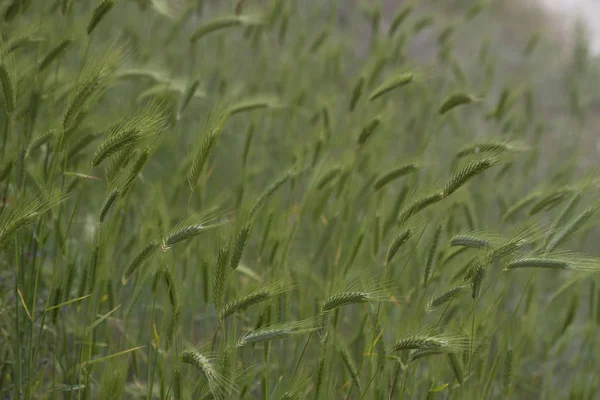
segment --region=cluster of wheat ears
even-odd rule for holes
[[[534,34],[513,54],[526,73],[504,73],[492,41],[469,30],[492,18],[495,5],[483,0],[442,13],[422,2],[403,2],[388,16],[376,1],[350,7],[342,1],[266,0],[231,1],[137,0],[0,0],[0,397],[14,399],[295,399],[379,399],[598,398],[600,359],[597,342],[600,315],[599,259],[587,250],[597,216],[599,178],[579,168],[587,122],[581,92],[590,69],[584,43],[576,43],[573,57],[560,64],[564,74],[559,90],[567,111],[560,119],[544,112],[544,84],[535,79],[550,45]],[[569,127],[559,148],[545,145],[557,127]]]

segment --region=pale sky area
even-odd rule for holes
[[[589,32],[592,49],[595,54],[600,54],[600,0],[537,0],[539,1],[551,10],[557,13],[565,14],[577,18],[581,18],[586,24]]]

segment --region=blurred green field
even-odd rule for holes
[[[582,30],[565,37],[557,28],[558,18],[516,1],[192,0],[0,0],[0,399],[594,399],[599,398],[600,255],[597,248],[599,141],[595,132],[599,71]]]

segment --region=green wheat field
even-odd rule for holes
[[[532,11],[506,1],[193,0],[0,0],[0,399],[586,399],[600,399],[599,171],[593,124],[594,95],[600,73],[588,51],[585,34],[578,30],[567,44],[547,35]]]

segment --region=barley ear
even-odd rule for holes
[[[190,43],[194,43],[204,36],[214,31],[230,27],[234,27],[240,25],[242,20],[237,16],[229,16],[223,17],[210,21],[196,29],[190,38]]]
[[[594,215],[598,208],[594,206],[584,211],[575,218],[552,237],[546,248],[547,252],[553,251],[557,247],[568,240],[574,233],[583,227],[586,222]]]
[[[32,194],[24,193],[17,196],[14,201],[14,206],[7,209],[3,208],[0,214],[0,248],[8,242],[16,232],[32,224],[36,221],[45,213],[55,206],[66,200],[67,197],[58,190],[49,190],[38,194]]]
[[[91,166],[96,167],[106,159],[123,150],[131,148],[150,136],[157,135],[161,133],[166,127],[166,116],[162,104],[154,102],[150,103],[132,112],[125,114],[114,124],[107,130],[106,137],[98,147],[92,158]]]
[[[394,257],[397,253],[401,246],[407,242],[412,236],[414,232],[411,227],[405,229],[399,233],[391,244],[387,254],[386,261],[386,265],[389,265],[392,261]]]
[[[82,73],[82,76],[73,90],[63,116],[63,129],[67,131],[75,126],[77,119],[82,111],[104,83],[109,75],[113,72],[124,57],[123,45],[113,44],[108,47],[106,51],[97,56],[89,62]]]
[[[293,172],[288,171],[270,185],[265,191],[258,199],[253,205],[248,217],[250,221],[255,215],[275,192],[286,182],[292,177],[294,176]]]
[[[472,296],[475,301],[479,297],[481,289],[482,284],[486,274],[486,268],[483,264],[478,264],[474,270],[474,274],[472,278]]]
[[[372,92],[369,96],[369,101],[373,101],[390,92],[397,88],[401,87],[410,83],[413,82],[414,78],[415,77],[413,73],[405,73],[393,77],[389,79],[383,83]]]
[[[182,97],[182,100],[179,108],[177,116],[179,120],[181,116],[189,104],[195,93],[200,83],[199,79],[195,79],[188,87]]]
[[[228,270],[227,265],[229,258],[229,246],[225,244],[219,248],[216,259],[213,277],[212,291],[213,293],[213,303],[218,311],[222,311],[224,293]]]
[[[468,104],[479,101],[479,99],[471,94],[463,93],[455,93],[450,96],[444,101],[440,107],[439,112],[442,115],[459,106]]]
[[[401,25],[408,17],[411,13],[414,7],[412,3],[409,3],[399,10],[393,18],[388,31],[388,36],[392,37],[396,32]]]
[[[169,231],[167,232],[162,241],[161,248],[164,252],[168,251],[172,246],[178,243],[187,241],[206,231],[227,223],[229,221],[223,221],[219,219],[222,215],[210,208],[208,211],[201,213],[195,214],[181,221]]]
[[[99,223],[103,223],[107,215],[110,210],[114,205],[119,195],[119,191],[115,189],[113,189],[109,194],[105,200],[101,209],[99,216]]]
[[[338,344],[337,347],[346,368],[350,374],[353,381],[356,386],[357,386],[359,393],[362,393],[362,388],[359,371],[353,359],[348,350],[345,346]]]
[[[378,191],[385,186],[391,182],[399,178],[417,171],[418,167],[416,164],[412,163],[399,166],[388,172],[380,176],[375,182],[373,186],[374,191]]]
[[[459,295],[465,290],[465,286],[461,285],[452,288],[438,296],[432,298],[429,302],[426,308],[426,312],[429,313],[436,309],[435,308],[452,300]]]
[[[38,67],[39,71],[43,71],[56,59],[61,56],[62,52],[63,54],[73,42],[73,39],[66,39],[61,42],[55,47],[43,58]]]
[[[244,25],[250,27],[263,25],[266,21],[262,18],[252,16],[238,15],[219,17],[207,22],[196,29],[190,38],[190,43],[193,44],[205,36],[211,33],[228,28]]]
[[[427,286],[431,277],[432,271],[433,266],[437,255],[437,251],[442,231],[443,228],[443,224],[439,224],[436,229],[434,233],[427,257],[424,270],[423,281],[423,285]]]
[[[227,113],[219,107],[215,107],[210,113],[208,117],[204,122],[203,127],[203,132],[204,136],[200,140],[188,170],[187,179],[191,190],[194,191],[211,153],[215,146],[225,123],[228,117]]]
[[[137,269],[141,265],[150,258],[150,257],[159,246],[158,241],[152,241],[144,247],[130,262],[125,269],[123,273],[121,281],[124,286],[131,276]]]
[[[359,146],[363,146],[375,132],[376,130],[380,125],[381,120],[380,117],[374,117],[368,124],[364,126],[357,140],[357,145]]]
[[[491,167],[496,164],[498,160],[494,158],[488,158],[479,160],[469,163],[466,167],[452,175],[450,180],[444,189],[444,197],[449,196],[465,184],[471,179],[480,174]]]
[[[208,384],[209,390],[214,398],[220,400],[225,400],[226,393],[229,393],[234,387],[233,382],[228,378],[224,376],[218,371],[217,367],[214,363],[211,356],[204,354],[198,350],[194,349],[190,349],[182,352],[180,357],[182,363],[192,364],[205,378]]]
[[[509,348],[506,353],[504,363],[503,383],[504,395],[507,399],[508,398],[510,391],[512,381],[513,371],[513,350]]]
[[[350,112],[354,111],[355,108],[362,94],[365,83],[365,79],[364,76],[360,76],[359,80],[356,83],[352,91],[351,99],[350,101],[349,110]]]
[[[317,183],[315,187],[316,190],[320,190],[322,189],[337,177],[339,176],[342,171],[342,167],[340,166],[334,166],[322,176]]]
[[[121,195],[124,196],[130,188],[137,178],[150,156],[150,150],[146,147],[141,153],[132,167],[128,172],[128,174],[124,181],[120,187]]]
[[[223,321],[229,316],[250,306],[260,303],[280,294],[290,290],[292,286],[290,282],[283,280],[285,281],[275,281],[262,285],[251,290],[242,295],[231,300],[223,306],[219,314],[219,320]]]
[[[87,31],[88,37],[96,27],[113,7],[116,3],[116,0],[103,0],[94,10],[91,17],[87,27]]]
[[[173,389],[173,395],[175,400],[182,400],[183,398],[182,385],[182,379],[181,370],[179,367],[175,367],[173,370],[172,374],[171,385]]]
[[[437,192],[430,195],[425,196],[410,203],[400,214],[397,219],[398,225],[402,225],[410,218],[424,209],[444,199],[444,192]]]
[[[27,148],[25,155],[26,158],[30,157],[33,152],[34,152],[46,143],[51,140],[54,135],[55,135],[56,131],[55,129],[51,129],[43,134],[37,137],[32,140]]]
[[[251,227],[249,222],[245,222],[242,226],[238,232],[233,243],[231,258],[231,269],[234,270],[238,267],[242,257],[242,255],[250,234]]]
[[[464,380],[464,375],[462,363],[461,361],[455,353],[448,353],[447,355],[450,365],[455,377],[460,385],[461,384],[462,384]]]
[[[16,72],[14,68],[9,67],[6,61],[2,60],[0,63],[0,82],[2,97],[3,98],[7,114],[11,114],[14,112],[16,104]]]

